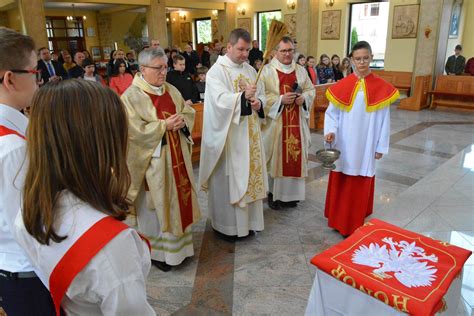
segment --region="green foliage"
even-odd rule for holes
[[[279,20],[281,21],[282,17],[281,11],[274,11],[270,12],[260,13],[260,32],[261,36],[260,41],[260,49],[263,50],[265,49],[267,38],[268,31],[272,20],[274,19]]]
[[[212,42],[212,32],[211,21],[210,19],[208,20],[203,20],[197,21],[197,43],[208,43]]]
[[[356,28],[354,27],[351,32],[351,50],[355,44],[359,41],[358,36],[358,34]]]
[[[261,45],[262,49],[264,49],[266,45],[267,35],[269,27],[267,20],[264,16],[262,19],[261,30]]]

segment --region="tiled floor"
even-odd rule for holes
[[[307,197],[296,209],[274,211],[265,206],[265,230],[234,244],[217,239],[206,218],[193,227],[195,256],[166,274],[153,267],[149,277],[148,288],[149,299],[159,315],[303,315],[314,276],[314,268],[309,262],[310,258],[319,252],[342,240],[341,236],[327,227],[327,222],[323,215],[328,175],[316,161],[311,161],[309,176],[306,183]],[[378,163],[376,177],[376,194],[373,216],[397,225],[474,251],[474,113],[424,110],[420,112],[401,111],[392,106],[391,119],[391,152]],[[458,315],[469,315],[474,308],[474,255],[467,263],[464,269],[461,304],[458,309]],[[312,133],[311,153],[322,147],[322,133]],[[202,191],[199,198],[203,213],[207,213],[207,197]]]

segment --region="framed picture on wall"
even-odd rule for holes
[[[191,24],[190,22],[180,23],[180,30],[181,42],[186,43],[190,41],[192,41],[191,32]]]
[[[342,10],[329,10],[325,11],[322,11],[321,32],[321,40],[339,40],[340,38],[341,11]]]
[[[239,18],[237,21],[237,27],[240,28],[244,29],[250,33],[251,31],[251,18]]]
[[[462,0],[455,0],[452,7],[450,23],[449,30],[449,38],[458,38],[459,33],[459,29],[461,13]]]
[[[296,38],[296,14],[287,14],[285,15],[284,16],[284,23],[286,24],[288,31],[288,36],[295,40]]]
[[[102,60],[101,50],[100,47],[94,46],[95,47],[91,47],[91,53],[93,61],[97,61]]]
[[[103,52],[104,58],[102,59],[106,60],[109,60],[110,58],[110,54],[112,50],[112,49],[113,48],[107,46],[103,47]]]
[[[392,39],[416,38],[417,36],[419,9],[420,6],[417,4],[412,5],[404,5],[394,6],[392,28]]]

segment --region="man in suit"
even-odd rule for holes
[[[447,75],[461,75],[464,71],[465,64],[466,62],[465,57],[461,55],[462,51],[462,46],[458,44],[455,48],[455,54],[449,57],[446,63],[445,68]]]
[[[51,82],[57,81],[68,78],[67,74],[65,70],[59,62],[52,60],[51,55],[49,51],[46,47],[41,47],[38,51],[40,59],[39,59],[37,67],[38,70],[41,70],[41,75],[43,83],[44,84]]]
[[[199,57],[196,51],[193,50],[191,45],[187,44],[185,47],[185,53],[184,51],[183,56],[185,59],[185,65],[187,72],[188,72],[192,75],[194,75],[196,71],[196,68],[198,68],[201,66],[199,61]]]

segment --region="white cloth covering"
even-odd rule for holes
[[[273,196],[273,200],[279,200],[284,202],[299,201],[305,200],[305,178],[299,178],[285,177],[273,178],[270,176],[268,177],[269,185],[269,191]]]
[[[382,316],[397,316],[408,315],[395,309],[379,300],[364,293],[318,269],[317,269],[304,316]],[[462,272],[461,277],[455,278],[444,298],[446,302],[447,308],[444,312],[435,314],[442,316],[456,315],[458,305],[461,293],[461,288]]]
[[[192,233],[192,225],[188,226],[184,231],[182,236],[178,237],[168,232],[161,232],[159,220],[156,210],[148,207],[148,205],[152,205],[150,194],[149,192],[145,192],[143,186],[138,195],[135,203],[137,212],[137,230],[141,232],[150,242],[152,250],[151,255],[151,259],[163,262],[169,265],[175,266],[181,264],[185,258],[194,256]]]
[[[356,96],[352,110],[348,112],[341,111],[331,103],[325,113],[324,134],[335,133],[335,140],[332,147],[341,151],[341,156],[336,162],[336,167],[335,171],[340,171],[347,175],[371,177],[375,175],[375,152],[387,154],[389,150],[390,130],[390,107],[386,107],[380,110],[373,112],[367,112],[365,102],[363,89],[360,89]]]
[[[25,252],[14,239],[13,232],[13,223],[20,207],[21,201],[21,191],[23,187],[25,173],[26,141],[17,135],[8,135],[0,137],[0,242],[0,269],[11,272],[28,272],[33,271],[33,266],[30,264]],[[28,120],[21,112],[7,105],[0,104],[0,125],[17,132],[22,135],[26,135]]]
[[[156,315],[147,301],[146,288],[146,279],[150,269],[151,262],[148,248],[134,229],[126,229],[113,238],[105,247],[101,249],[75,278],[66,292],[61,305],[67,315],[124,315]],[[38,275],[44,284],[49,288],[49,278],[56,265],[66,252],[82,235],[91,226],[106,215],[93,208],[68,191],[62,191],[56,204],[57,210],[56,228],[59,236],[68,236],[60,244],[50,241],[50,245],[42,245],[27,232],[20,211],[15,221],[15,235],[20,245],[24,248],[35,267],[40,272]]]

